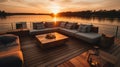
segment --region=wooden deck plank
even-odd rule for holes
[[[73,38],[73,42],[68,42],[66,46],[63,47],[65,48],[61,47],[52,49],[45,51],[41,50],[41,48],[36,44],[38,44],[36,40],[30,37],[26,37],[28,38],[22,38],[21,41],[21,45],[23,52],[24,57],[25,59],[25,63],[26,67],[30,67],[34,66],[38,67],[37,66],[39,67],[39,64],[42,64],[47,62],[51,60],[53,58],[49,58],[52,57],[56,58],[57,55],[59,57],[65,54],[72,52],[70,51],[75,51],[79,49],[79,47],[86,45],[86,43],[78,41],[79,40],[74,40]],[[58,67],[90,67],[86,60],[87,55],[88,57],[87,52],[83,53],[82,54],[67,61],[57,66]],[[111,53],[115,54],[117,57],[120,57],[120,55],[119,51],[116,51],[116,49],[119,49],[119,46],[114,45],[112,49],[111,48]],[[120,45],[120,40],[118,39],[116,39],[115,42],[117,45]],[[77,46],[72,45],[74,46],[67,46],[70,44],[74,44]],[[41,61],[44,61],[40,63],[37,63]],[[42,53],[43,53],[43,55],[39,54]],[[34,47],[33,49],[30,47]],[[60,51],[62,52],[59,52]]]
[[[79,67],[89,67],[91,66],[87,63],[86,58],[88,54],[87,53],[87,52],[84,53],[76,57],[72,58],[72,59],[67,61],[68,63],[68,61],[75,65],[75,67],[81,66]],[[120,52],[119,54],[120,48],[120,39],[115,39],[115,45],[113,45],[110,49],[112,50],[107,50],[112,54],[110,55],[114,54],[112,55],[118,57],[119,60],[120,58]],[[114,62],[115,66],[119,67],[120,65],[119,63],[115,63]],[[108,61],[103,61],[103,64],[107,62]],[[116,59],[116,61],[117,61],[117,60]],[[65,61],[65,63],[66,63],[66,62]],[[61,63],[61,65],[62,65],[62,64]],[[58,66],[59,66],[59,65],[58,64]]]
[[[76,67],[84,67],[84,65],[80,62],[78,61],[76,57],[70,60],[70,62]]]
[[[65,59],[69,60],[68,59],[72,58],[77,55],[82,53],[83,51],[89,50],[88,49],[89,46],[86,46],[89,44],[85,43],[84,43],[78,40],[74,39],[69,39],[71,40],[67,42],[66,45],[64,45],[48,49],[44,49],[46,50],[40,48],[40,45],[39,47],[37,42],[34,38],[28,37],[24,37],[26,38],[21,38],[21,47],[22,49],[25,62],[25,66],[28,67],[41,67],[41,65],[42,65],[46,64],[44,65],[50,64],[52,63],[53,65],[58,63],[59,65],[58,61],[59,62],[61,63],[65,61]],[[71,62],[67,62],[62,65],[59,66],[62,67],[68,67],[66,66],[71,67],[69,66],[74,67],[75,67],[74,64],[71,63]],[[55,62],[52,60],[56,58],[56,59],[59,58],[57,59],[61,58],[61,59],[60,61],[56,60],[54,60],[58,62]],[[81,50],[83,47],[86,48],[82,50],[82,52],[81,51]],[[66,58],[64,58],[65,56]],[[62,59],[63,57],[64,59]],[[67,57],[68,56],[70,57]]]

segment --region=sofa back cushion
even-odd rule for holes
[[[26,22],[16,22],[16,29],[23,29],[27,28],[27,26]]]
[[[38,30],[40,29],[44,29],[45,27],[43,22],[39,23],[36,25]]]
[[[33,22],[33,29],[38,29],[36,28],[40,27],[38,26],[44,22]]]
[[[13,42],[16,41],[17,37],[11,36],[1,35],[0,38],[0,42],[5,45]]]
[[[45,22],[45,27],[47,28],[51,28],[55,27],[55,23],[53,22]]]
[[[60,25],[60,27],[65,28],[65,27],[67,23],[68,22],[61,22]]]
[[[37,23],[33,23],[33,29],[37,29]]]
[[[90,25],[80,24],[78,28],[79,33],[80,32],[87,33],[91,32],[92,26],[93,25]]]
[[[67,23],[65,27],[67,29],[75,29],[75,28],[77,24],[78,23]]]

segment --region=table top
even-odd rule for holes
[[[57,37],[53,39],[47,39],[46,36],[48,33],[46,34],[36,35],[36,38],[42,43],[40,44],[44,44],[56,41],[66,39],[68,39],[68,37],[62,34],[55,32],[51,33],[53,34]]]

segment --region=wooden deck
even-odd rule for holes
[[[64,44],[60,46],[55,47],[48,49],[42,49],[39,45],[39,44],[36,39],[29,37],[22,37],[21,39],[20,37],[22,51],[23,53],[24,59],[25,65],[24,63],[25,67],[52,67],[57,66],[57,65],[62,63],[70,59],[80,55],[81,54],[85,52],[91,48],[88,43],[83,42],[73,38],[71,38]],[[87,65],[85,64],[87,63],[83,64],[83,65]]]
[[[87,59],[88,55],[87,57],[88,53],[86,52],[82,53],[82,54],[67,61],[63,63],[58,65],[57,67],[89,67],[91,66],[87,63]],[[118,63],[113,64],[115,65],[109,64],[110,66],[108,67],[114,67],[112,66],[119,67],[120,67],[119,60],[120,62],[119,58],[120,60],[120,39],[115,39],[115,45],[118,45],[116,46],[111,47],[113,48],[109,48],[112,50],[108,50],[109,52],[107,53],[109,53],[113,56],[111,57],[115,56],[115,58],[118,57]],[[117,59],[116,58],[116,60],[117,60]],[[106,61],[105,60],[105,62],[106,62]]]
[[[63,63],[57,66],[58,67],[90,67],[90,66],[87,62],[87,56],[88,56],[87,52],[85,52],[80,55],[71,59],[70,60]]]
[[[91,48],[88,43],[83,42],[77,39],[71,38],[70,39],[66,44],[58,47],[56,47],[49,49],[44,50],[39,47],[41,46],[38,46],[37,40],[31,37],[22,37],[21,39],[20,37],[22,51],[23,51],[24,60],[25,62],[24,67],[53,67],[57,65],[57,67],[90,67],[86,60],[87,60],[87,56],[88,56],[86,51]],[[120,55],[119,51],[119,47],[114,47],[110,52],[112,54],[116,56],[116,54],[118,58]],[[120,45],[120,41],[119,39],[115,39],[115,43],[118,45]],[[85,49],[80,49],[83,48]],[[118,48],[117,50],[116,48],[117,48]],[[115,54],[114,52],[115,50]]]

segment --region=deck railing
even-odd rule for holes
[[[120,38],[120,25],[116,25],[104,24],[95,23],[91,23],[92,24],[95,26],[99,27],[99,33],[110,34],[108,35],[113,35],[117,38]],[[0,32],[4,32],[9,31],[16,29],[16,23],[0,23]],[[31,30],[32,28],[33,30],[33,25],[32,24],[34,23],[30,22],[26,22],[27,26],[27,28]],[[79,22],[79,24],[80,24],[80,23]],[[90,23],[89,23],[89,24],[90,24]]]

